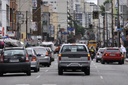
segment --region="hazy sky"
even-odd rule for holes
[[[95,2],[93,3],[97,4],[97,0],[87,0],[87,2]]]

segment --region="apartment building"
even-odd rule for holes
[[[8,27],[10,30],[10,0],[0,0],[0,36],[4,36],[7,35]]]

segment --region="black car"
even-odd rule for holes
[[[7,47],[3,49],[1,53],[0,60],[0,73],[1,77],[4,73],[12,73],[23,72],[27,74],[29,77],[31,75],[31,71],[30,62],[27,51],[26,50],[24,47]]]

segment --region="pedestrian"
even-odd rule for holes
[[[123,55],[125,59],[126,57],[126,49],[121,43],[120,51],[121,49],[122,57]]]

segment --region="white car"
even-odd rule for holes
[[[100,61],[103,53],[105,49],[106,48],[99,48],[96,54],[96,62]]]

